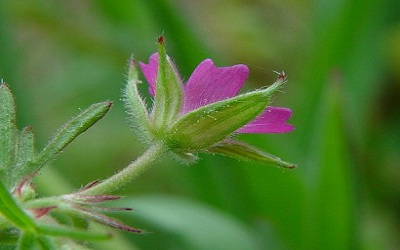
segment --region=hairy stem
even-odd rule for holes
[[[157,142],[150,147],[146,152],[126,167],[116,174],[106,179],[97,185],[86,190],[81,192],[81,194],[90,195],[106,194],[110,194],[129,183],[145,171],[149,169],[152,165],[152,163],[165,153],[167,149],[163,142]]]

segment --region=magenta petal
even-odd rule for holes
[[[149,85],[149,91],[152,96],[156,95],[155,94],[156,80],[158,68],[158,55],[159,54],[155,53],[151,55],[149,59],[149,63],[147,64],[140,62],[139,63],[141,69]]]
[[[269,106],[264,110],[262,114],[255,119],[235,132],[242,133],[286,133],[292,131],[294,128],[294,126],[285,122],[291,117],[292,113],[291,109],[280,107],[275,107]]]
[[[182,113],[186,113],[202,106],[228,98],[236,96],[249,76],[249,68],[245,65],[236,65],[228,67],[216,67],[211,59],[207,59],[199,64],[190,77],[187,83],[184,87],[184,104]]]

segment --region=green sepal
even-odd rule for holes
[[[107,216],[94,210],[88,209],[84,207],[80,206],[75,206],[67,212],[69,212],[69,213],[79,217],[87,219],[109,227],[128,232],[136,233],[140,233],[144,232],[142,230],[131,227],[122,223],[117,220]]]
[[[107,113],[111,106],[113,102],[102,102],[90,106],[75,117],[68,121],[56,134],[49,142],[43,150],[39,154],[35,160],[33,166],[38,169],[32,169],[33,172],[45,165],[49,161],[54,159],[57,154],[59,153],[70,143],[79,135],[87,130],[99,120]]]
[[[152,114],[153,124],[157,135],[159,133],[163,134],[166,128],[167,128],[175,121],[179,114],[182,106],[183,96],[182,82],[171,60],[167,55],[163,37],[158,38],[158,53],[159,57],[158,70],[156,79],[155,100]]]
[[[8,86],[4,83],[0,81],[0,181],[3,183],[8,183],[8,177],[6,173],[12,168],[14,161],[14,151],[15,143],[17,139],[16,118],[16,111],[14,99],[13,95]]]
[[[283,161],[278,157],[270,154],[259,149],[253,146],[236,140],[228,139],[210,147],[209,147],[206,152],[219,154],[227,156],[241,160],[246,160],[260,162],[285,168],[295,168],[297,165]]]
[[[146,105],[140,94],[138,90],[138,86],[141,82],[138,78],[138,73],[135,61],[131,58],[129,65],[128,77],[128,81],[123,92],[123,99],[126,107],[126,111],[131,118],[130,121],[135,132],[137,136],[143,140],[144,142],[149,143],[153,137],[151,132],[152,128],[151,128],[149,116]]]
[[[268,88],[251,92],[228,99],[210,104],[199,108],[186,114],[177,121],[170,129],[168,135],[168,143],[171,149],[177,148],[195,150],[204,149],[224,139],[238,129],[257,117],[265,108],[269,101],[270,92]]]

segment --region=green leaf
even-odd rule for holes
[[[20,133],[20,134],[16,150],[16,160],[15,164],[17,169],[24,166],[28,162],[32,160],[34,156],[34,149],[35,151],[34,143],[35,141],[33,132],[31,126],[26,126]]]
[[[283,161],[278,157],[270,154],[259,149],[251,145],[238,141],[229,139],[219,143],[207,149],[207,152],[220,154],[231,157],[241,160],[248,160],[261,162],[273,165],[280,167],[289,168],[295,168],[297,165]]]
[[[9,170],[8,177],[9,175],[12,182],[11,185],[13,186],[20,181],[30,173],[32,172],[30,168],[32,166],[31,162],[34,158],[34,149],[35,151],[34,143],[35,141],[33,132],[31,127],[27,125],[20,133],[18,142],[16,146],[15,153],[16,157],[15,160],[15,164],[14,168]]]
[[[110,108],[112,104],[111,102],[103,102],[92,105],[75,117],[66,123],[56,134],[50,141],[47,145],[39,154],[35,160],[34,164],[36,168],[40,168],[55,157],[59,153],[70,143],[79,135],[87,130],[99,120],[107,113]]]
[[[16,112],[15,107],[14,98],[9,88],[6,84],[1,82],[0,85],[0,181],[4,183],[8,183],[7,176],[6,174],[13,164],[14,158],[14,148],[17,135],[16,134]]]
[[[224,139],[238,129],[258,116],[265,108],[269,102],[270,90],[265,89],[251,92],[218,102],[207,105],[188,113],[178,120],[171,128],[169,134],[169,146],[172,148],[195,150],[206,148]]]
[[[138,74],[135,61],[131,58],[130,62],[128,76],[128,81],[125,87],[124,94],[123,92],[125,107],[126,105],[127,112],[131,117],[132,128],[133,128],[137,136],[142,139],[146,142],[149,143],[153,137],[151,131],[152,130],[146,105],[141,96],[138,90],[137,85],[141,83],[138,79]]]
[[[159,58],[159,62],[157,76],[156,80],[155,99],[153,111],[152,116],[156,130],[157,131],[163,133],[176,119],[181,109],[183,97],[183,93],[181,80],[170,58],[167,56],[164,41],[162,36],[158,40],[159,48],[158,52]]]

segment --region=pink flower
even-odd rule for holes
[[[256,161],[287,168],[295,168],[296,166],[244,142],[236,140],[233,135],[239,133],[286,133],[293,130],[294,126],[286,123],[293,111],[286,108],[268,106],[273,95],[282,87],[286,80],[285,73],[279,74],[278,78],[272,85],[245,93],[238,94],[249,76],[249,68],[245,65],[236,65],[228,67],[216,67],[211,59],[205,60],[198,65],[186,83],[183,82],[175,66],[167,55],[163,37],[158,37],[158,52],[151,56],[148,63],[140,63],[140,67],[149,85],[149,91],[153,98],[152,107],[150,111],[138,90],[139,79],[135,61],[131,59],[128,75],[128,81],[124,93],[124,98],[127,109],[132,118],[132,127],[136,133],[146,143],[150,144],[157,142],[183,162],[189,164],[198,160],[197,153],[203,153],[220,154],[238,159]]]
[[[186,84],[183,84],[183,104],[180,113],[182,115],[206,105],[237,96],[247,79],[249,74],[249,70],[247,66],[242,64],[226,67],[216,67],[211,59],[206,59],[199,64],[190,77]],[[292,116],[292,112],[289,108],[279,107],[267,106],[261,114],[253,120],[237,130],[236,133],[286,133],[293,130],[294,126],[285,122]],[[158,54],[156,53],[150,57],[148,64],[140,63],[140,67],[149,85],[149,93],[155,97],[156,79],[158,68]]]

